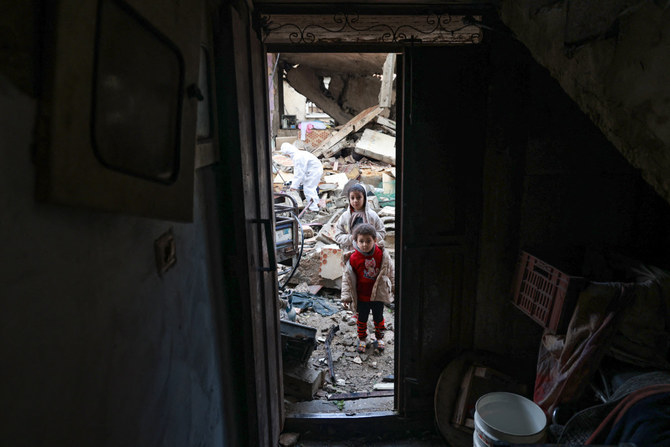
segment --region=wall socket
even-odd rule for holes
[[[154,243],[156,263],[158,273],[160,277],[169,269],[176,264],[176,243],[172,229],[171,228],[157,239],[156,239]]]

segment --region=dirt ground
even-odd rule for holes
[[[383,386],[390,386],[393,382],[394,365],[395,319],[393,307],[384,306],[384,318],[387,329],[384,338],[386,346],[383,352],[376,350],[372,342],[375,340],[373,323],[371,314],[368,323],[368,346],[365,353],[358,353],[356,349],[358,342],[355,318],[353,312],[343,309],[337,290],[325,291],[321,290],[319,296],[328,298],[330,303],[340,310],[331,316],[323,316],[309,308],[296,315],[296,323],[316,328],[317,345],[306,364],[320,370],[325,370],[325,378],[323,386],[314,396],[315,400],[328,400],[328,396],[332,394],[373,391],[375,384],[381,384],[386,377],[387,381]],[[330,384],[325,343],[329,330],[334,325],[340,326],[331,343],[331,349],[336,382]]]

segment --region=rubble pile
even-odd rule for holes
[[[322,275],[322,264],[330,265],[331,259],[340,258],[342,254],[334,238],[336,222],[348,206],[347,196],[348,188],[354,183],[361,183],[366,187],[369,208],[377,212],[384,222],[387,233],[384,244],[393,257],[395,238],[395,122],[381,116],[384,108],[375,106],[366,110],[338,129],[320,130],[318,132],[330,132],[330,136],[317,138],[318,146],[311,146],[308,130],[305,140],[300,140],[300,130],[290,130],[296,135],[277,138],[276,147],[287,141],[299,148],[309,151],[318,156],[322,163],[324,172],[319,189],[320,200],[318,213],[306,212],[300,216],[304,234],[303,254],[298,268],[288,284],[294,285],[302,282],[337,289],[341,288],[341,274],[337,275],[330,269],[327,274]],[[302,212],[306,204],[300,192],[288,190],[288,185],[293,178],[291,158],[277,154],[272,157],[275,171],[274,188],[275,192],[284,192],[292,196]]]
[[[318,295],[323,305],[296,309],[296,315],[292,317],[294,322],[316,329],[315,348],[308,360],[304,362],[285,361],[285,383],[290,383],[285,388],[286,399],[289,404],[302,401],[321,400],[335,404],[346,396],[371,397],[366,395],[372,393],[389,397],[393,395],[393,383],[386,382],[392,378],[394,368],[393,352],[395,339],[394,324],[394,310],[392,306],[384,309],[384,316],[387,328],[385,335],[386,349],[382,352],[375,350],[372,342],[374,327],[370,317],[368,328],[368,347],[365,353],[358,353],[356,349],[358,337],[354,314],[350,311],[342,308],[337,291],[323,288]],[[298,294],[305,295],[310,288],[306,283],[301,283],[293,289]],[[332,327],[337,325],[337,330],[327,353],[327,336]],[[374,407],[374,411],[393,410],[392,401],[387,401],[384,407]],[[334,378],[329,375],[328,355],[330,355],[333,368]],[[321,311],[326,307],[337,309],[336,313],[325,316],[328,312]],[[281,314],[283,319],[288,318],[284,309]],[[333,412],[338,410],[333,406]]]
[[[393,375],[394,361],[393,304],[383,310],[388,330],[385,335],[386,349],[380,352],[370,345],[365,354],[356,353],[357,339],[355,314],[342,308],[340,297],[343,267],[343,252],[334,239],[337,221],[348,206],[347,193],[351,184],[360,183],[367,189],[368,207],[378,213],[387,231],[383,246],[394,258],[395,236],[395,123],[383,116],[389,109],[376,106],[363,111],[346,124],[333,129],[307,130],[301,139],[301,130],[284,130],[282,136],[276,138],[275,147],[288,142],[317,156],[323,164],[324,172],[318,191],[320,199],[318,212],[310,212],[304,209],[306,204],[300,191],[291,191],[288,187],[293,177],[291,159],[279,154],[273,155],[274,191],[291,195],[298,205],[300,224],[303,230],[302,256],[283,293],[313,294],[316,303],[321,302],[337,309],[335,314],[323,315],[311,307],[303,308],[283,309],[280,317],[317,329],[316,346],[308,361],[297,365],[285,365],[285,390],[288,401],[322,400],[368,397],[374,392],[392,396],[393,383],[383,383]],[[374,329],[371,316],[369,322],[369,342],[373,339]],[[325,341],[334,325],[339,326],[330,342]],[[329,369],[335,372],[330,377]]]

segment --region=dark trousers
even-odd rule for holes
[[[368,302],[358,301],[357,305],[358,315],[357,327],[359,340],[365,340],[367,336],[367,324],[370,312],[372,312],[375,329],[375,335],[377,339],[382,339],[385,328],[383,314],[384,304],[381,302],[375,301]]]

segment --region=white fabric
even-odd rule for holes
[[[289,157],[293,160],[294,168],[294,175],[291,188],[297,189],[302,184],[307,204],[312,198],[312,204],[307,208],[311,211],[319,211],[318,205],[319,199],[316,189],[321,179],[323,172],[323,168],[321,163],[315,155],[303,150],[299,150],[293,145],[289,143],[283,143],[281,147],[281,152]]]

